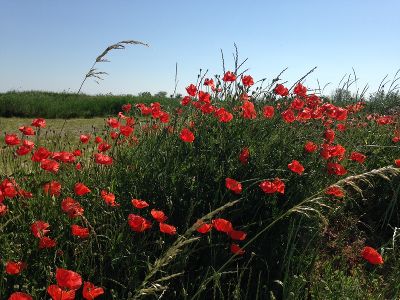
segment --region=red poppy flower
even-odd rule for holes
[[[186,90],[189,95],[193,97],[196,95],[197,89],[195,85],[191,84],[187,87],[186,86]]]
[[[344,124],[337,124],[336,126],[337,130],[341,131],[342,132],[346,130],[346,125]]]
[[[253,76],[247,75],[246,75],[242,77],[242,82],[244,86],[248,86],[249,87],[253,85],[254,85],[254,81],[252,77]]]
[[[138,209],[142,209],[147,207],[150,205],[147,202],[139,199],[132,199],[131,202],[134,207]]]
[[[248,119],[255,119],[257,115],[256,116],[256,111],[253,103],[249,101],[244,101],[241,107],[242,111],[242,114],[243,118]]]
[[[88,143],[89,139],[90,139],[90,135],[87,135],[83,134],[81,135],[80,136],[80,141],[85,144]]]
[[[197,231],[198,232],[204,234],[209,232],[212,229],[213,225],[211,224],[203,223],[196,229]]]
[[[31,136],[35,135],[35,131],[33,130],[34,129],[28,126],[21,126],[20,128],[19,126],[19,131],[21,131],[24,135]]]
[[[336,197],[340,198],[344,197],[344,193],[342,189],[340,187],[336,186],[330,186],[325,190],[325,194],[330,195],[332,195]]]
[[[47,292],[51,297],[54,300],[74,300],[75,298],[75,290],[71,290],[67,291],[63,290],[58,286],[54,284],[47,287]]]
[[[87,238],[89,235],[89,229],[84,227],[79,226],[79,225],[74,224],[72,225],[71,226],[71,231],[72,235],[76,236],[80,238]]]
[[[104,152],[110,149],[111,147],[112,146],[106,143],[99,143],[97,148],[99,152]]]
[[[42,118],[37,118],[32,121],[31,125],[38,128],[45,128],[46,126],[46,120]]]
[[[329,142],[332,142],[333,141],[335,137],[335,133],[334,130],[330,129],[327,129],[324,134],[325,139]]]
[[[367,157],[363,154],[359,152],[352,152],[350,156],[350,159],[359,163],[362,164],[365,162],[366,158]]]
[[[15,134],[6,134],[5,137],[5,142],[7,145],[14,146],[19,144],[20,142],[20,141],[17,135]]]
[[[273,118],[274,114],[274,107],[272,106],[264,106],[263,109],[263,113],[264,117],[268,119]]]
[[[367,246],[365,247],[364,247],[361,253],[362,257],[370,263],[375,265],[376,264],[383,264],[384,262],[382,257],[374,248]]]
[[[274,89],[274,93],[284,97],[285,96],[287,96],[289,92],[287,88],[286,88],[281,84],[277,84],[275,88]]]
[[[233,230],[228,233],[231,238],[231,239],[235,240],[239,240],[242,241],[246,238],[247,234],[243,231],[242,231]]]
[[[226,178],[225,180],[225,184],[226,188],[227,188],[237,194],[240,194],[242,191],[242,187],[241,183],[235,180],[230,178]]]
[[[174,226],[166,224],[167,223],[159,223],[159,227],[160,231],[161,232],[171,235],[175,235],[176,233],[176,228]]]
[[[59,196],[61,192],[61,185],[59,182],[55,181],[51,181],[51,182],[44,184],[43,188],[44,192],[46,195],[55,196]]]
[[[214,82],[213,79],[206,78],[204,81],[204,85],[207,86],[214,86]]]
[[[82,183],[76,183],[74,187],[74,191],[76,195],[81,196],[85,195],[86,194],[91,192],[91,190],[86,186]]]
[[[300,175],[304,172],[304,168],[300,162],[296,160],[293,160],[292,162],[288,164],[288,168],[292,171]]]
[[[142,217],[138,215],[133,214],[129,214],[128,219],[128,223],[131,229],[136,232],[142,232],[151,228],[152,225],[151,222]]]
[[[222,80],[226,82],[232,82],[236,80],[236,75],[230,71],[227,71],[224,75]]]
[[[58,286],[62,288],[66,288],[68,289],[75,290],[79,289],[82,284],[82,280],[81,276],[77,273],[73,271],[65,269],[59,268],[57,268],[56,273],[56,278]]]
[[[84,282],[83,290],[82,294],[85,300],[92,300],[101,295],[105,293],[104,292],[103,288],[99,287],[96,287],[93,283],[89,282]]]
[[[39,244],[39,249],[48,248],[52,248],[56,246],[56,241],[46,236],[41,238],[40,237]]]
[[[400,159],[396,159],[395,161],[395,165],[398,167],[400,167]]]
[[[311,141],[307,141],[304,147],[304,150],[309,153],[315,152],[317,150],[318,146],[312,142]]]
[[[26,267],[26,263],[20,261],[18,262],[10,261],[6,263],[5,270],[7,274],[12,275],[16,275],[20,274],[25,267]]]
[[[295,120],[295,116],[293,110],[289,109],[284,111],[281,114],[281,115],[283,119],[286,123],[293,123]]]
[[[243,255],[245,252],[238,244],[234,243],[232,243],[230,249],[232,253],[239,255]]]
[[[28,294],[21,292],[16,292],[12,293],[8,299],[9,300],[33,300],[33,298]]]
[[[151,212],[152,217],[157,221],[161,223],[165,222],[167,220],[167,216],[165,216],[164,212],[160,210],[158,210],[152,209]]]
[[[212,224],[214,228],[218,231],[222,232],[227,233],[229,234],[233,229],[232,223],[229,221],[225,219],[221,218],[217,218],[217,219],[212,220]]]
[[[132,105],[129,103],[127,104],[122,105],[122,110],[126,112],[129,112],[131,109]]]
[[[337,163],[334,163],[330,162],[327,164],[328,174],[333,175],[345,175],[347,172],[347,170],[341,165]]]
[[[194,135],[189,129],[185,128],[181,130],[180,137],[181,140],[188,143],[192,143],[193,142],[195,138]]]
[[[31,147],[28,147],[24,145],[22,145],[16,150],[16,154],[20,156],[23,156],[28,154],[32,149]]]
[[[49,224],[43,221],[39,220],[37,221],[35,221],[31,226],[31,230],[33,234],[36,238],[41,238],[51,231],[48,229],[50,226]]]
[[[186,96],[182,98],[181,103],[182,106],[187,106],[189,103],[190,105],[191,99],[189,96]]]
[[[7,212],[8,209],[6,205],[2,203],[1,202],[0,200],[0,216],[4,216]],[[1,195],[1,190],[0,193]]]
[[[32,161],[39,162],[43,160],[44,159],[46,159],[53,153],[44,147],[39,147],[33,154],[31,158]]]
[[[121,134],[127,137],[131,135],[133,133],[134,129],[132,127],[128,126],[120,126],[120,128],[119,129]]]
[[[101,153],[96,153],[95,155],[94,153],[96,163],[104,165],[110,165],[114,162],[113,161],[112,157],[106,155]]]
[[[57,161],[50,159],[42,159],[40,163],[40,167],[44,170],[53,173],[57,173],[59,169],[60,165]]]
[[[107,205],[114,207],[115,206],[119,206],[119,204],[115,202],[115,195],[112,193],[108,193],[107,191],[103,190],[101,192],[102,199],[103,198]]]
[[[299,96],[304,97],[306,97],[307,89],[308,88],[304,87],[301,83],[299,83],[295,86],[294,91],[294,93]]]
[[[290,108],[291,108],[295,110],[302,110],[302,107],[303,109],[305,103],[300,99],[296,97],[292,102],[291,101]]]
[[[259,186],[261,188],[264,193],[268,194],[272,194],[276,192],[277,190],[276,185],[269,181],[264,181],[260,183]]]
[[[239,161],[244,165],[248,164],[248,161],[250,156],[250,152],[249,148],[245,147],[246,148],[243,148],[239,156]]]
[[[61,207],[64,212],[67,213],[70,218],[74,218],[78,216],[82,216],[84,211],[83,207],[76,201],[73,199],[69,197],[66,197],[61,203]]]

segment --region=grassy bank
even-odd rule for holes
[[[166,107],[176,107],[180,103],[175,99],[169,98],[147,97],[143,97],[127,95],[123,96],[103,95],[91,95],[47,92],[39,91],[15,92],[0,93],[0,117],[23,117],[62,118],[81,118],[104,117],[117,114],[121,110],[121,106],[126,103],[144,103],[148,104],[152,102],[157,102]]]

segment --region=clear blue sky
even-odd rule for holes
[[[0,92],[11,90],[24,90],[75,91],[97,55],[109,45],[122,40],[132,39],[150,43],[150,48],[131,46],[124,50],[116,50],[107,56],[111,62],[98,65],[99,69],[110,74],[98,85],[91,79],[85,85],[82,92],[94,94],[110,92],[114,94],[165,91],[172,93],[174,86],[175,63],[178,63],[178,91],[183,92],[185,86],[196,80],[199,69],[209,69],[210,76],[222,72],[220,49],[224,51],[227,68],[233,66],[232,52],[234,41],[238,46],[241,58],[249,58],[246,67],[255,79],[275,77],[283,68],[289,67],[283,78],[291,83],[315,66],[319,68],[306,80],[306,85],[313,88],[317,87],[317,78],[322,85],[333,82],[328,91],[335,88],[344,74],[350,74],[353,66],[359,78],[358,88],[369,82],[372,92],[387,73],[391,78],[400,66],[400,0],[272,1],[200,1],[180,0],[136,1],[70,0],[66,1],[44,0],[0,0]]]

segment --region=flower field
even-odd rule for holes
[[[397,299],[400,295],[400,215],[399,204],[400,182],[400,139],[399,114],[395,111],[374,110],[368,101],[353,99],[339,103],[314,93],[298,81],[291,87],[273,81],[268,87],[258,86],[250,74],[240,74],[237,69],[212,78],[199,77],[198,82],[187,85],[187,92],[178,105],[162,105],[158,102],[133,104],[127,101],[117,114],[106,118],[102,127],[83,128],[67,137],[52,130],[47,119],[37,118],[7,130],[1,143],[0,182],[0,299],[361,299]]]

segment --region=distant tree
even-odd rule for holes
[[[158,93],[153,96],[160,98],[164,98],[167,97],[167,92],[163,91],[159,91]]]
[[[350,91],[346,89],[339,88],[335,90],[332,95],[332,99],[335,101],[351,101],[353,97]]]
[[[141,92],[137,95],[140,97],[152,97],[152,94],[149,92]]]

